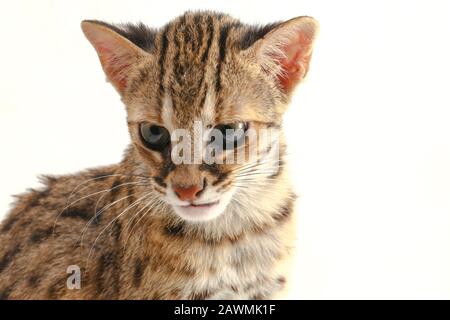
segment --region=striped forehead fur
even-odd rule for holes
[[[280,23],[273,23],[262,26],[248,25],[228,15],[208,11],[198,12],[188,12],[159,29],[155,29],[148,27],[142,23],[134,24],[121,24],[115,25],[102,22],[97,22],[110,28],[129,40],[137,46],[150,53],[155,53],[158,58],[160,93],[168,89],[175,90],[182,87],[186,93],[182,99],[191,100],[197,96],[201,99],[205,99],[205,95],[191,95],[194,91],[198,92],[202,90],[206,93],[206,85],[209,81],[194,79],[187,76],[199,72],[203,74],[207,72],[208,67],[215,67],[215,79],[210,79],[217,92],[222,88],[221,72],[222,62],[226,59],[227,51],[239,51],[247,49]],[[167,79],[170,72],[172,77]],[[191,90],[186,90],[187,86]],[[200,106],[203,101],[199,101]]]
[[[236,45],[242,50],[246,49],[252,45],[258,40],[265,36],[268,32],[280,24],[280,22],[276,22],[263,25],[251,25],[243,23],[227,15],[210,11],[200,11],[196,12],[190,11],[163,27],[158,29],[150,27],[141,22],[136,23],[116,24],[108,23],[101,21],[94,21],[108,27],[129,40],[142,49],[149,52],[153,52],[155,48],[155,43],[158,33],[161,33],[167,26],[171,25],[178,29],[184,29],[188,31],[186,40],[194,40],[197,36],[201,40],[206,34],[204,28],[198,26],[205,23],[207,27],[212,27],[217,22],[223,26],[232,27],[240,33],[237,39]]]

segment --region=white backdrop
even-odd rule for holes
[[[291,298],[450,298],[450,41],[450,2],[446,1],[241,1],[76,1],[3,1],[0,12],[0,140],[1,144],[0,189],[0,217],[8,210],[12,195],[38,185],[36,175],[40,173],[68,173],[87,167],[118,162],[129,139],[127,133],[124,109],[116,93],[105,81],[96,54],[82,34],[79,25],[81,19],[94,18],[115,22],[142,21],[158,27],[187,9],[215,9],[229,13],[247,22],[269,22],[301,15],[312,15],[322,24],[307,82],[298,89],[286,119],[295,179],[299,194],[299,237],[295,278]]]

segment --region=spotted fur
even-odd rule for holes
[[[132,142],[120,164],[93,169],[70,175],[43,178],[43,188],[32,190],[18,197],[13,208],[0,227],[0,298],[7,299],[259,299],[274,298],[288,283],[284,266],[291,256],[294,237],[294,210],[295,198],[285,166],[285,144],[282,132],[282,116],[292,94],[292,87],[305,76],[311,52],[311,44],[316,24],[311,18],[305,17],[259,27],[247,25],[227,15],[210,12],[188,12],[158,30],[141,24],[113,25],[97,21],[84,21],[83,30],[96,49],[108,78],[118,91],[127,109],[129,129]],[[195,119],[200,119],[210,127],[221,123],[248,122],[254,128],[275,128],[281,135],[280,160],[268,162],[265,166],[250,166],[247,178],[238,175],[243,164],[211,164],[174,165],[168,150],[159,152],[147,149],[138,133],[139,122],[145,121],[169,128],[185,128],[192,131]],[[210,221],[195,223],[181,219],[164,199],[174,180],[181,184],[204,183],[204,192],[231,193],[232,197],[224,213]],[[81,267],[81,289],[69,289],[66,285],[68,267],[73,265]],[[301,43],[297,62],[291,63],[283,52],[294,36]],[[108,42],[117,42],[121,52],[108,47]],[[267,173],[268,168],[278,168],[275,173]]]

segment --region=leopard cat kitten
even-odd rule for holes
[[[265,299],[277,297],[289,283],[286,278],[294,240],[294,195],[285,163],[286,148],[281,125],[283,116],[295,87],[306,75],[318,26],[316,21],[309,17],[298,17],[287,21],[261,26],[248,25],[224,14],[209,12],[188,12],[159,29],[150,28],[142,24],[111,25],[100,21],[82,21],[82,30],[95,49],[107,78],[119,93],[126,107],[128,125],[132,143],[127,149],[121,163],[62,176],[48,176],[43,178],[44,187],[18,196],[15,205],[0,227],[0,298],[7,299]],[[261,147],[256,160],[240,163],[175,163],[172,158],[170,135],[179,127],[193,134],[196,120],[205,128],[273,129],[279,133],[279,149],[276,159],[271,154],[271,144]]]

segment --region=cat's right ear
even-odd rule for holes
[[[108,25],[98,21],[86,20],[81,23],[81,27],[86,37],[96,50],[105,73],[108,79],[120,93],[124,93],[128,85],[129,76],[138,60],[149,54],[124,37],[119,34]]]

